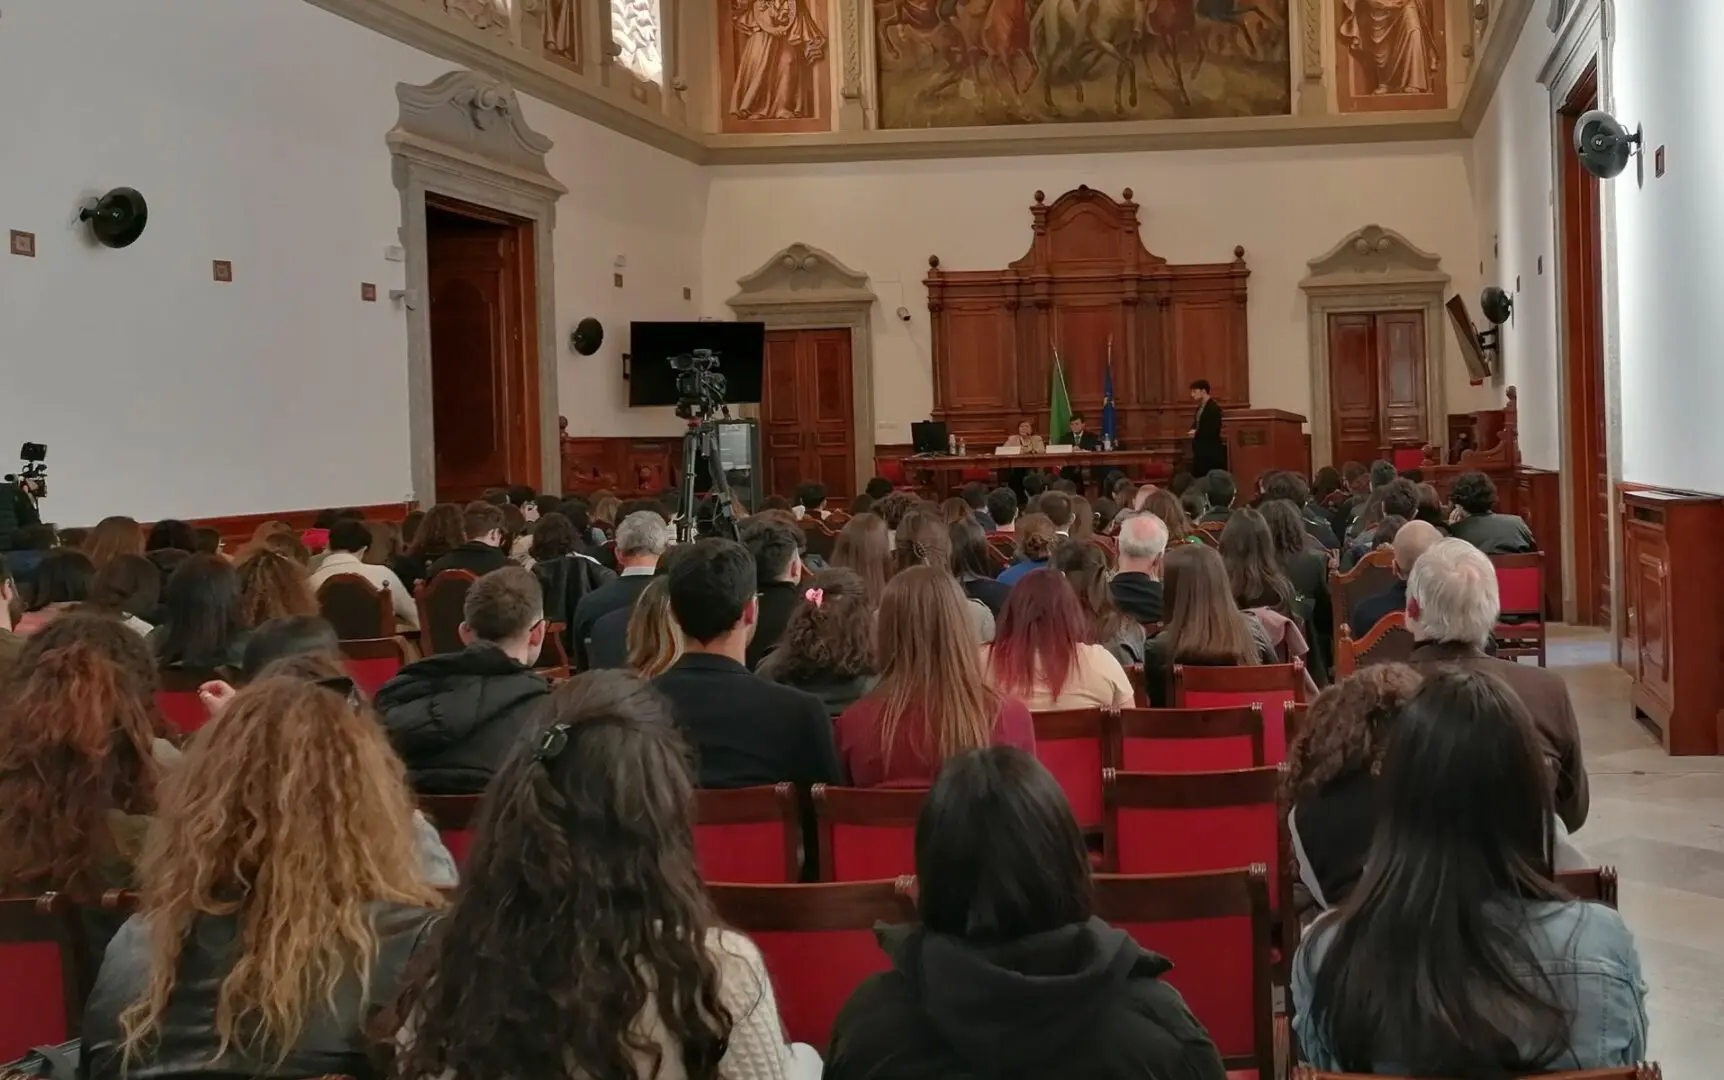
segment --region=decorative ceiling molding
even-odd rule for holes
[[[549,194],[552,199],[568,190],[550,174],[544,159],[553,142],[526,125],[514,89],[492,76],[458,69],[424,86],[398,83],[399,121],[386,140],[396,152],[413,151],[450,160],[475,161]]]
[[[1399,233],[1372,223],[1348,235],[1327,253],[1308,262],[1310,273],[1300,284],[1307,292],[1331,289],[1353,290],[1365,283],[1381,286],[1446,285],[1451,277],[1440,268],[1441,256],[1422,250]]]
[[[756,271],[738,279],[739,292],[727,301],[728,306],[740,310],[797,305],[833,306],[847,304],[872,305],[877,297],[868,284],[868,276],[852,270],[824,250],[797,241],[770,258]]]

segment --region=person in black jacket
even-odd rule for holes
[[[565,651],[572,657],[577,650],[572,629],[572,617],[582,598],[617,579],[615,572],[606,568],[586,551],[575,526],[563,513],[551,512],[537,521],[531,535],[530,557],[532,571],[539,580],[544,597],[546,621],[563,625]]]
[[[1463,474],[1455,480],[1451,492],[1452,499],[1459,512],[1458,518],[1450,527],[1451,534],[1472,544],[1486,554],[1523,554],[1538,551],[1538,546],[1525,520],[1516,515],[1496,512],[1497,491],[1491,479],[1481,472],[1474,471]]]
[[[751,669],[757,669],[767,654],[777,646],[791,618],[803,602],[799,583],[804,573],[799,551],[802,536],[799,528],[769,519],[757,517],[744,521],[740,538],[755,559],[759,594],[759,619],[744,660]]]
[[[1209,382],[1203,378],[1190,383],[1190,397],[1197,405],[1197,412],[1188,435],[1192,441],[1192,461],[1191,476],[1200,479],[1212,471],[1227,469],[1228,455],[1223,432],[1223,414],[1219,403],[1213,399]]]
[[[1121,612],[1145,625],[1159,624],[1163,617],[1163,563],[1169,538],[1168,527],[1160,518],[1150,513],[1138,513],[1126,518],[1119,527],[1117,572],[1109,583],[1114,601]]]
[[[466,595],[460,637],[468,645],[462,652],[438,654],[408,665],[377,692],[376,705],[392,744],[404,761],[412,787],[421,794],[470,794],[482,792],[531,723],[531,714],[550,689],[548,682],[530,669],[542,647],[546,631],[541,590],[533,574],[519,567],[507,567],[482,577]]]
[[[617,525],[615,543],[620,573],[618,577],[583,596],[575,607],[569,625],[571,661],[578,670],[626,666],[626,614],[607,623],[605,633],[597,634],[597,625],[604,616],[619,611],[629,611],[646,587],[675,535],[671,527],[657,511],[641,510],[628,515]]]
[[[919,925],[884,927],[877,933],[893,969],[870,977],[855,990],[835,1021],[823,1076],[828,1080],[947,1080],[955,1077],[1222,1080],[1226,1075],[1218,1049],[1175,989],[1162,978],[1173,966],[1092,914],[1092,885],[1086,847],[1058,782],[1029,754],[1008,746],[966,752],[947,760],[919,815],[915,839]]]
[[[750,672],[742,661],[759,616],[754,558],[738,542],[707,538],[680,551],[667,573],[671,610],[685,637],[686,655],[652,683],[672,701],[677,722],[697,755],[700,787],[729,788],[792,782],[801,785],[844,783],[830,721],[821,699],[800,690],[770,683]]]
[[[463,509],[463,527],[467,540],[428,566],[427,577],[433,577],[444,570],[459,569],[481,576],[509,565],[508,554],[502,550],[504,522],[503,511],[497,506],[485,501],[474,501]]]

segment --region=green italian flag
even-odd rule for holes
[[[1072,412],[1063,371],[1063,364],[1057,349],[1055,349],[1050,377],[1050,414],[1047,441],[1050,444],[1067,442]]]

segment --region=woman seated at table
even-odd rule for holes
[[[1021,447],[1024,454],[1042,454],[1046,452],[1046,443],[1043,437],[1034,433],[1032,421],[1026,419],[1019,422],[1016,432],[1007,438],[1004,445],[1008,447]]]

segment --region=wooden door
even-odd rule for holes
[[[854,426],[850,333],[847,329],[773,330],[766,335],[762,412],[762,453],[767,493],[789,496],[799,482],[812,481],[823,483],[830,498],[848,500],[855,492]]]
[[[1379,381],[1377,371],[1377,334],[1375,320],[1368,312],[1329,315],[1329,334],[1331,462],[1337,466],[1350,461],[1368,463],[1379,455],[1383,441],[1379,421]]]
[[[1428,440],[1426,408],[1426,331],[1424,314],[1421,310],[1375,313],[1377,367],[1382,445],[1392,446],[1410,444],[1424,445]]]
[[[539,404],[533,311],[531,231],[505,220],[483,220],[435,205],[426,212],[436,498],[441,501],[465,501],[479,497],[485,489],[519,483],[539,486]]]

